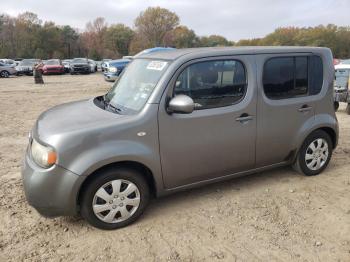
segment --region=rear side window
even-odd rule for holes
[[[319,93],[321,91],[323,83],[323,63],[321,57],[313,55],[315,56],[309,56],[309,64],[310,62],[309,71],[310,78],[309,83],[310,95],[315,95]]]
[[[320,92],[323,81],[323,67],[321,58],[317,56],[298,56],[296,57],[279,57],[270,59],[264,64],[263,81],[264,91],[267,97],[271,99],[283,99],[316,94]]]
[[[174,95],[184,94],[192,98],[195,103],[195,109],[205,109],[221,107],[233,105],[243,98],[246,91],[246,85],[247,85],[245,69],[243,65],[240,61],[232,60],[221,60],[217,61],[200,62],[189,66],[180,74],[176,81],[174,92]]]

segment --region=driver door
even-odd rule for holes
[[[164,184],[167,189],[178,187],[203,181],[213,180],[217,178],[255,168],[256,113],[256,85],[254,56],[246,56],[236,56],[229,58],[214,58],[197,60],[183,65],[171,81],[159,107],[159,130],[160,152]],[[194,101],[196,106],[194,111],[188,114],[168,113],[166,109],[168,100],[179,94],[183,94],[191,97]]]

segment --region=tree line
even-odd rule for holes
[[[322,46],[331,48],[335,57],[340,58],[350,58],[350,26],[322,25],[314,27],[291,27],[279,28],[262,38],[246,39],[233,42],[220,35],[198,36],[192,29],[180,24],[180,20],[177,14],[166,9],[158,7],[149,7],[135,19],[133,29],[121,23],[108,25],[104,18],[100,17],[88,23],[83,31],[74,28],[69,25],[61,26],[49,21],[43,22],[36,14],[29,12],[22,13],[15,17],[0,13],[0,57],[9,58],[39,58],[43,59],[56,58],[88,57],[97,60],[105,58],[117,58],[127,55],[132,55],[144,49],[159,46],[169,46],[177,48],[225,46],[273,46],[277,45],[292,46]]]

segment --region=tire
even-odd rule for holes
[[[98,174],[97,175],[84,189],[81,196],[81,215],[88,223],[97,228],[107,230],[112,230],[127,226],[137,220],[137,218],[141,216],[148,204],[150,196],[149,186],[142,174],[136,170],[124,168],[119,168],[117,169],[107,169]],[[135,189],[131,194],[125,195],[126,188]],[[95,208],[96,214],[93,207],[94,203],[96,207],[103,208],[104,211],[98,212]],[[114,182],[117,194],[114,194],[111,181],[118,181]],[[98,194],[106,199],[100,198]],[[128,203],[132,203],[134,205],[128,205]],[[122,214],[126,217],[124,219]]]
[[[349,116],[350,114],[350,103],[348,103],[346,108],[346,112]]]
[[[336,112],[339,108],[339,102],[335,101],[334,104],[334,108]]]
[[[0,72],[0,76],[4,78],[8,78],[10,75],[8,71],[5,70]]]
[[[321,130],[316,130],[307,137],[303,143],[299,151],[294,164],[293,163],[293,168],[298,172],[303,174],[307,176],[312,176],[320,174],[327,166],[330,160],[332,155],[333,145],[332,141],[329,135],[325,132]],[[315,151],[312,150],[311,145],[312,143]],[[306,159],[307,156],[310,159]]]

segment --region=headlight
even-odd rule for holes
[[[42,145],[39,143],[34,139],[33,139],[31,147],[31,153],[32,157],[35,162],[35,163],[44,168],[48,168],[55,164],[56,162],[57,157],[56,153],[53,148],[46,146]]]
[[[109,69],[109,72],[115,73],[119,70],[115,67],[109,67],[108,71]]]

